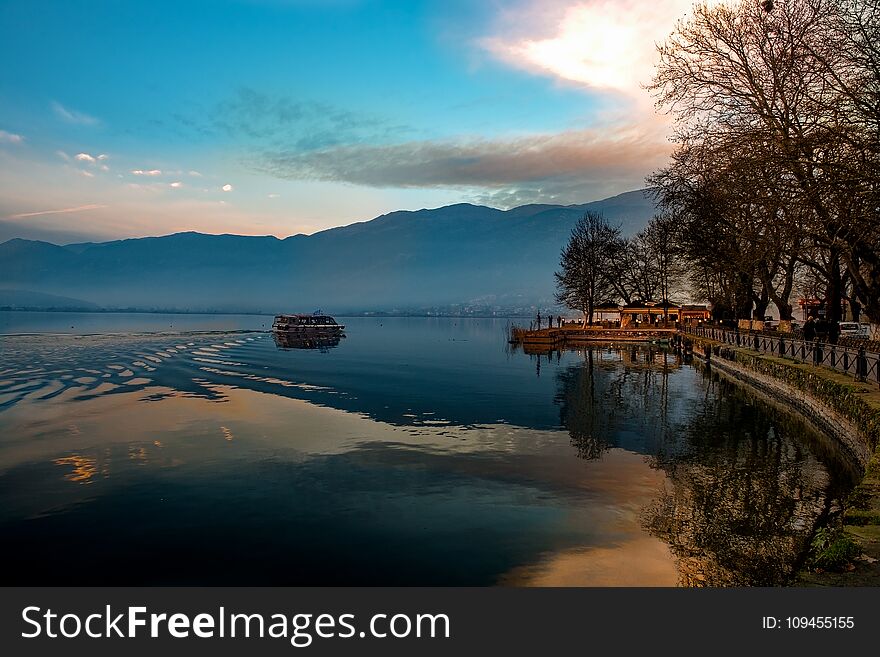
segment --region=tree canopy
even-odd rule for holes
[[[692,267],[692,282],[713,304],[743,318],[753,306],[757,315],[774,302],[783,318],[790,318],[797,278],[819,280],[829,319],[840,319],[842,301],[848,297],[855,308],[863,307],[874,321],[880,320],[880,184],[880,9],[876,0],[781,0],[771,3],[743,0],[715,5],[697,4],[691,18],[679,22],[667,41],[659,46],[660,61],[650,88],[660,108],[674,115],[676,150],[669,165],[649,178],[664,212],[675,220],[683,251]]]

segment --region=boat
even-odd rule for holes
[[[287,335],[318,336],[323,335],[344,337],[343,333],[345,326],[337,323],[333,317],[319,312],[311,314],[286,314],[276,315],[272,327],[273,333]]]

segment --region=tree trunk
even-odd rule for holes
[[[754,301],[755,305],[753,312],[753,319],[760,321],[763,321],[768,307],[770,303],[770,294],[769,290],[770,284],[765,281],[762,285],[762,290],[760,295],[755,295]]]
[[[839,250],[833,247],[830,252],[829,270],[829,276],[828,285],[826,291],[826,319],[831,322],[837,322],[841,321],[843,296],[843,283],[841,271],[841,259]]]
[[[858,248],[858,254],[853,253],[848,256],[847,263],[854,289],[854,293],[868,317],[873,323],[880,323],[880,255],[867,248]]]
[[[746,274],[740,274],[737,283],[737,288],[735,291],[735,309],[736,316],[732,319],[747,319],[751,317],[753,304],[753,291],[752,293],[753,282],[752,278]]]
[[[849,300],[850,310],[852,317],[852,321],[859,322],[861,314],[861,305],[857,299],[853,298]]]
[[[793,307],[790,300],[794,285],[794,276],[797,263],[797,255],[792,253],[789,257],[784,270],[784,283],[781,291],[777,291],[772,283],[772,279],[765,279],[764,283],[768,286],[768,291],[773,302],[779,312],[780,320],[787,321],[793,320]]]

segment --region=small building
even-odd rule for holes
[[[679,322],[686,324],[692,324],[704,322],[711,319],[711,312],[707,306],[703,305],[681,305],[679,312]]]
[[[670,322],[677,322],[679,317],[680,305],[668,302],[644,300],[634,302],[620,308],[621,318],[621,328],[644,326],[653,326]]]
[[[619,323],[621,320],[621,310],[619,304],[609,301],[594,307],[594,320],[601,323]]]

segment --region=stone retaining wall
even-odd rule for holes
[[[867,402],[856,386],[838,381],[840,375],[817,373],[814,367],[786,361],[779,358],[762,356],[700,338],[687,337],[700,347],[694,350],[698,354],[706,349],[710,349],[709,366],[727,373],[737,379],[755,387],[804,415],[826,431],[840,443],[862,468],[866,467],[877,447],[880,436],[880,409]]]

